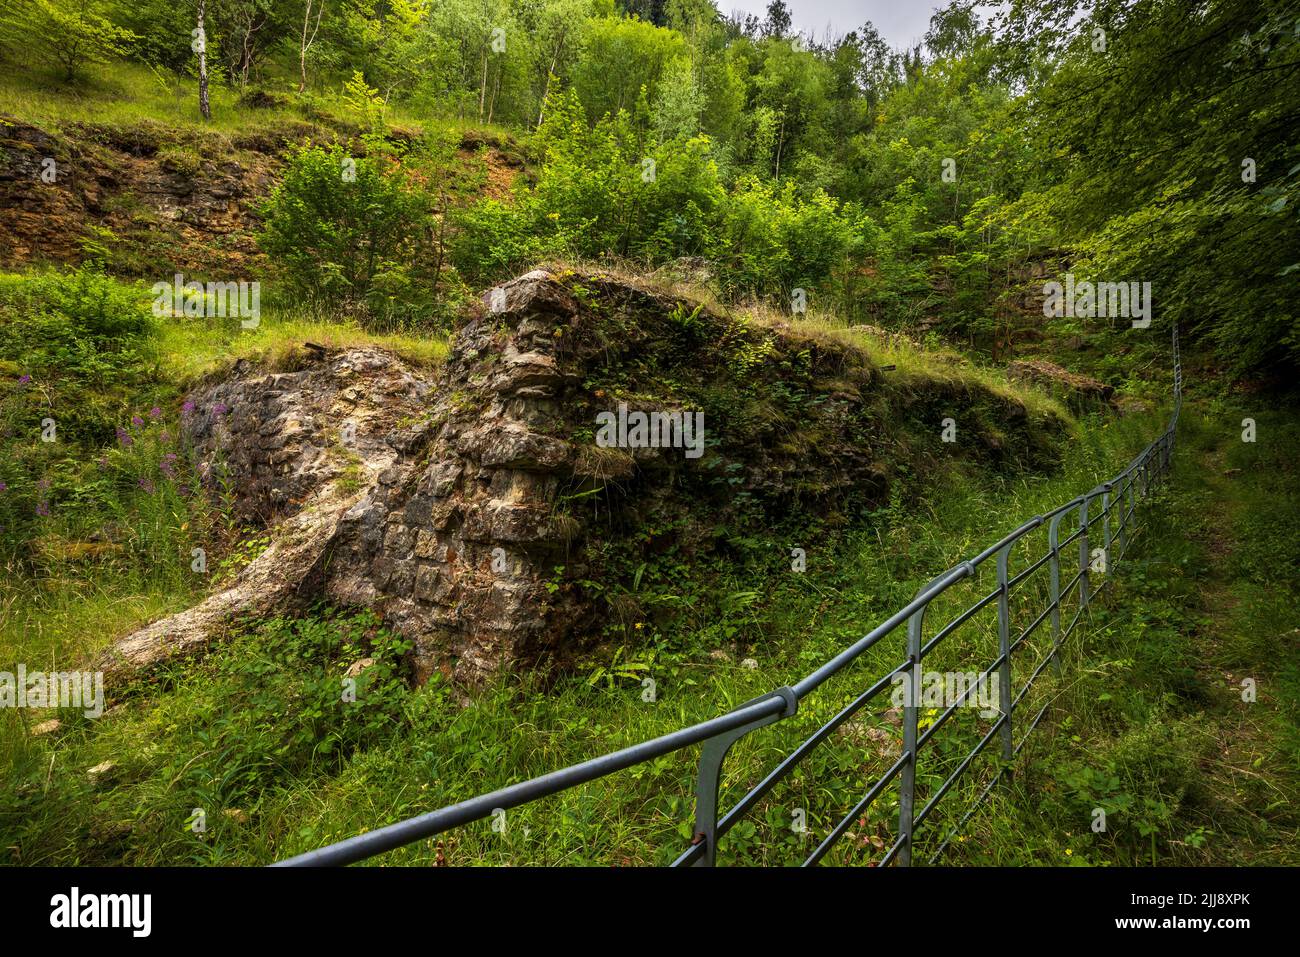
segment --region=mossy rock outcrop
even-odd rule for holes
[[[272,372],[244,363],[193,393],[188,435],[235,496],[239,518],[274,530],[273,543],[227,590],[119,642],[109,658],[112,671],[147,666],[170,653],[200,648],[240,614],[267,614],[317,599],[372,607],[413,642],[415,671],[474,682],[501,668],[571,662],[618,610],[613,597],[637,559],[671,551],[685,567],[727,550],[727,528],[791,529],[810,522],[842,525],[889,498],[892,483],[955,457],[999,468],[1051,468],[1065,420],[1032,413],[1011,397],[955,381],[898,385],[860,349],[836,339],[729,315],[602,273],[537,270],[489,291],[460,330],[444,367],[433,372],[409,368],[398,357],[373,348],[306,354],[296,370]],[[625,419],[641,413],[690,418],[703,429],[663,434],[675,442],[608,442],[604,426],[622,408]],[[942,419],[960,422],[961,441],[944,443]]]

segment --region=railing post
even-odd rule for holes
[[[1128,511],[1126,514],[1126,524],[1135,514],[1136,504],[1134,487],[1136,483],[1136,472],[1130,472],[1128,479]],[[1127,531],[1126,533],[1126,542],[1127,540]]]
[[[1103,516],[1103,551],[1105,572],[1108,578],[1112,569],[1113,560],[1111,552],[1112,542],[1110,518],[1110,494],[1111,486],[1108,482],[1103,488],[1102,498]]]
[[[910,667],[908,672],[903,712],[903,750],[908,759],[900,772],[899,851],[897,858],[899,866],[907,867],[911,865],[912,838],[914,825],[915,783],[920,698],[921,694],[921,655],[924,618],[928,603],[912,614],[908,621],[907,634],[907,655]]]
[[[1061,641],[1060,603],[1061,599],[1060,574],[1059,525],[1067,511],[1054,515],[1049,524],[1050,572],[1052,641],[1053,645],[1052,660],[1055,673],[1059,677],[1062,673],[1059,652]]]
[[[1088,574],[1089,564],[1088,506],[1091,498],[1086,495],[1081,504],[1079,514],[1080,527],[1079,554],[1080,567],[1079,588],[1080,608],[1085,610],[1088,606],[1089,586],[1089,578]]]
[[[1126,475],[1124,487],[1117,492],[1117,503],[1119,508],[1118,521],[1118,535],[1120,543],[1120,555],[1126,554],[1127,549],[1127,520],[1125,498],[1127,492],[1131,502],[1131,478]]]
[[[997,558],[999,654],[1001,659],[999,670],[999,697],[1002,722],[1000,734],[1002,742],[1003,760],[1010,763],[1013,758],[1011,662],[1008,569],[1009,555],[1011,544],[1009,543],[999,551]]]
[[[721,767],[726,754],[735,742],[752,731],[794,714],[797,709],[798,698],[790,687],[783,687],[769,694],[761,696],[739,706],[743,708],[775,696],[783,698],[786,705],[784,710],[717,735],[703,743],[698,769],[696,792],[696,812],[693,844],[704,844],[704,851],[691,866],[713,867],[716,861],[718,806]]]

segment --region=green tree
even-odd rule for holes
[[[75,80],[87,64],[106,62],[127,52],[136,35],[113,22],[109,5],[103,0],[30,0],[4,12],[3,26],[12,49],[19,49],[61,70],[68,83]]]

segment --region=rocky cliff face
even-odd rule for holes
[[[279,136],[236,138],[190,135],[145,122],[136,128],[78,125],[56,134],[16,120],[0,117],[0,265],[12,268],[32,263],[81,261],[92,226],[110,230],[122,252],[113,265],[118,272],[167,278],[165,270],[243,276],[258,259],[252,237],[257,220],[252,206],[269,190],[278,150],[311,128],[287,129]]]
[[[193,394],[186,429],[212,470],[234,490],[239,518],[275,529],[274,544],[227,591],[117,643],[109,669],[145,666],[174,651],[200,647],[238,614],[262,614],[317,598],[372,607],[414,643],[414,671],[424,678],[438,668],[456,680],[475,681],[502,667],[568,661],[615,611],[608,599],[621,573],[607,563],[612,549],[633,557],[671,550],[687,562],[725,547],[718,530],[729,523],[775,527],[808,515],[841,520],[854,505],[881,501],[897,468],[918,468],[926,455],[955,454],[939,447],[936,409],[970,412],[966,455],[990,459],[1011,455],[1045,464],[1058,423],[1029,423],[1025,409],[1010,399],[953,392],[922,401],[886,388],[882,373],[856,348],[730,317],[608,276],[536,271],[487,293],[436,376],[409,368],[391,354],[369,348],[303,358],[300,370],[270,374],[244,364]],[[679,445],[611,447],[598,441],[597,417],[622,405],[633,412],[703,414],[698,457]],[[908,422],[932,418],[923,449]],[[992,407],[994,424],[981,433],[979,403]]]
[[[333,119],[326,126],[294,119],[251,125],[247,132],[227,135],[142,121],[134,125],[70,123],[55,131],[0,114],[0,268],[19,268],[32,264],[81,262],[87,255],[87,242],[99,242],[114,275],[168,281],[177,270],[191,277],[259,278],[267,266],[257,247],[258,206],[270,193],[288,147],[307,142],[340,139],[364,155],[357,128]],[[518,145],[506,137],[466,132],[455,162],[468,179],[482,170],[484,196],[506,196],[516,175],[532,176]],[[417,130],[394,128],[390,137],[405,149],[423,134]]]

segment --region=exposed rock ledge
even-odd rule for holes
[[[241,521],[273,528],[273,544],[224,591],[118,641],[102,659],[111,679],[203,647],[236,617],[300,609],[313,598],[372,607],[413,643],[414,669],[422,679],[438,668],[457,680],[473,681],[510,664],[565,659],[597,633],[613,612],[576,583],[615,574],[601,564],[602,542],[647,555],[671,547],[686,557],[720,547],[714,539],[721,524],[882,501],[894,468],[924,469],[926,456],[967,455],[1049,465],[1059,422],[1032,422],[1016,401],[939,385],[927,395],[890,393],[864,353],[832,340],[816,340],[714,314],[609,277],[535,271],[484,295],[483,307],[461,330],[444,367],[435,373],[412,368],[385,351],[362,347],[304,360],[299,371],[269,373],[241,362],[228,377],[197,389],[184,428],[205,461],[225,473]],[[600,449],[593,440],[595,415],[620,400],[644,410],[704,408],[709,447],[703,459],[687,459],[678,448]],[[978,402],[990,423],[986,436],[973,410],[962,451],[940,445],[935,416],[973,409]]]

